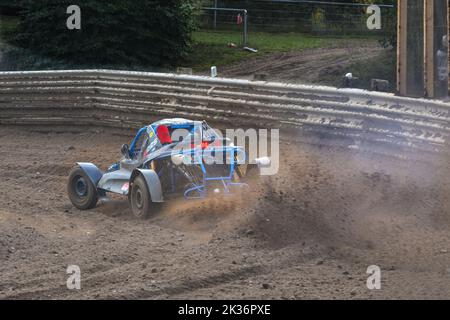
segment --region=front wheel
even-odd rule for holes
[[[151,214],[152,210],[152,203],[148,187],[146,182],[143,176],[139,175],[133,182],[131,188],[129,199],[130,204],[132,212],[137,218],[143,219],[147,219]]]
[[[74,167],[69,176],[68,188],[68,192],[70,200],[75,207],[81,210],[86,210],[91,209],[95,207],[98,201],[98,194],[96,188],[89,177],[86,174],[79,166]]]

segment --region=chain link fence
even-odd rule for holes
[[[209,8],[221,8],[217,11],[210,9],[203,11],[201,20],[201,29],[212,31],[229,31],[244,32],[244,23],[242,15],[239,11],[222,11],[226,9],[246,9],[248,13],[248,29],[250,33],[255,32],[292,33],[304,33],[321,36],[326,35],[342,36],[349,35],[369,36],[376,35],[387,37],[390,33],[395,33],[396,27],[396,12],[395,5],[380,4],[382,24],[380,30],[368,30],[367,21],[370,15],[366,12],[369,4],[310,1],[253,1],[226,0],[222,1],[211,1],[207,3]]]

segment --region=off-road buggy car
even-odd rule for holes
[[[111,166],[105,173],[92,163],[78,163],[72,170],[69,177],[68,188],[69,198],[75,207],[82,210],[86,210],[94,208],[100,198],[106,198],[108,193],[120,194],[128,197],[131,209],[134,215],[140,218],[146,218],[163,202],[175,196],[183,196],[187,199],[199,199],[216,195],[231,195],[235,189],[241,189],[247,186],[243,181],[247,175],[259,165],[266,165],[270,163],[269,158],[257,159],[251,164],[247,161],[245,151],[242,147],[236,146],[229,140],[225,139],[205,122],[182,119],[165,119],[143,128],[139,131],[130,146],[123,144],[121,152],[123,156],[121,161]]]

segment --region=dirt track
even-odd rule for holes
[[[311,84],[323,82],[323,78],[328,78],[332,75],[338,79],[342,77],[347,73],[352,71],[349,67],[353,64],[360,61],[369,61],[383,53],[384,49],[376,42],[369,42],[365,45],[349,42],[348,46],[343,47],[315,49],[309,49],[298,51],[283,52],[264,55],[260,57],[249,59],[242,62],[221,68],[220,73],[222,77],[252,79],[254,74],[262,73],[266,75],[267,80],[293,83],[297,82]]]
[[[120,201],[100,205],[90,212],[81,212],[70,206],[65,189],[67,174],[75,161],[88,161],[100,164],[103,169],[118,158],[120,145],[128,141],[130,137],[101,132],[95,133],[39,133],[17,128],[0,128],[1,175],[0,218],[0,298],[19,299],[137,298],[142,299],[186,298],[254,298],[311,299],[450,298],[450,178],[447,164],[407,162],[335,147],[317,147],[284,142],[280,151],[284,159],[279,176],[262,179],[246,197],[226,204],[217,201],[197,202],[180,201],[169,204],[156,216],[145,222],[137,221],[128,210],[126,202]],[[376,264],[382,268],[382,291],[369,291],[366,287],[366,267]],[[73,264],[79,265],[82,273],[82,291],[71,291],[66,288],[66,267]]]

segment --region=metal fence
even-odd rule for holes
[[[382,30],[368,30],[366,22],[368,17],[366,10],[369,4],[361,3],[348,3],[292,0],[264,1],[221,0],[219,1],[210,1],[208,7],[229,8],[239,8],[248,10],[248,26],[249,32],[294,32],[321,35],[385,35],[396,30],[396,10],[395,5],[381,4]],[[208,10],[203,12],[201,27],[205,30],[215,30],[242,31],[243,26],[239,24],[239,13],[220,11]]]
[[[235,44],[240,44],[244,47],[248,45],[248,11],[245,9],[227,8],[209,7],[205,7],[202,9],[204,13],[201,20],[203,23],[203,27],[215,30],[222,30],[233,31],[237,33],[241,33],[242,35],[241,39],[236,39]]]

